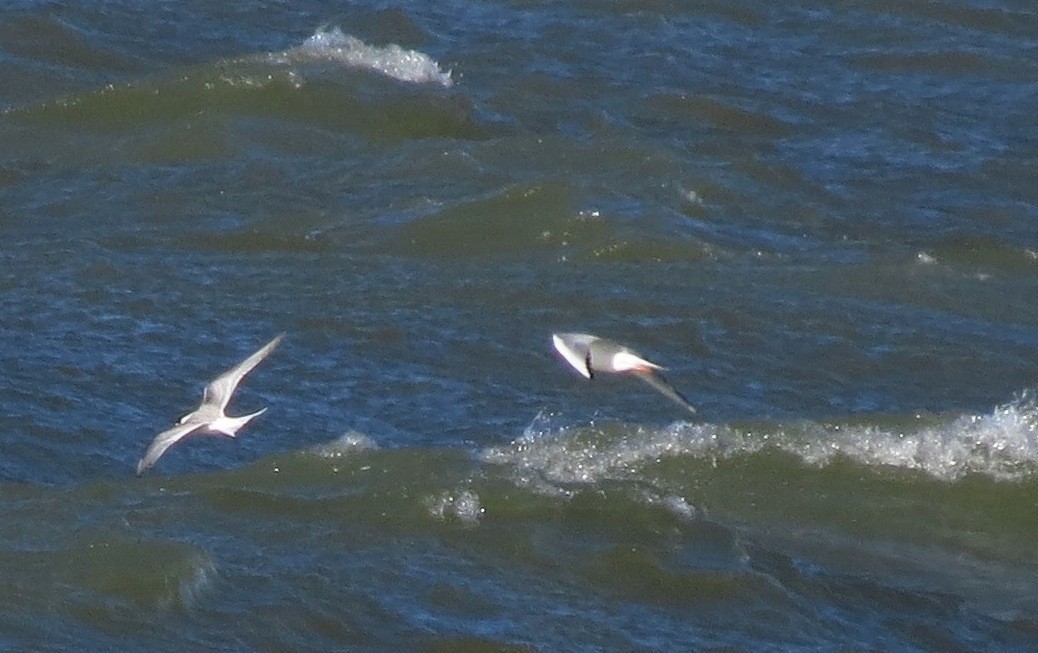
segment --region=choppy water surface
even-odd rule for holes
[[[1038,364],[1038,11],[1027,2],[629,3],[210,3],[7,3],[0,11],[0,647],[5,650],[452,651],[1038,651],[1038,408],[1033,395]],[[196,405],[205,382],[283,330],[287,340],[245,383],[232,410],[270,409],[232,441],[200,437],[173,448],[144,479],[132,472],[151,437]],[[697,423],[635,380],[579,377],[550,351],[551,331],[585,331],[620,339],[668,368],[667,377],[700,408]]]

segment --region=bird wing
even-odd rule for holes
[[[555,348],[571,366],[587,378],[592,378],[592,371],[590,361],[590,351],[584,338],[593,338],[584,334],[553,334],[552,339]]]
[[[660,375],[650,370],[645,371],[636,371],[634,375],[644,381],[659,392],[673,401],[687,409],[691,414],[695,415],[697,410]]]
[[[285,335],[280,334],[246,359],[234,367],[228,370],[207,385],[204,392],[203,406],[208,405],[218,406],[222,415],[234,391],[243,378],[276,348]]]
[[[206,424],[202,422],[194,422],[178,425],[159,434],[153,439],[144,455],[137,464],[137,473],[138,477],[147,469],[154,465],[157,460],[173,445],[185,437],[205,428]]]

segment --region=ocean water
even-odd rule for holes
[[[766,651],[1038,651],[1038,8],[1019,0],[651,2],[169,2],[6,2],[0,18],[0,651],[384,651],[461,652]],[[234,440],[195,436],[175,446],[141,479],[133,469],[152,437],[198,404],[205,383],[282,331],[284,344],[245,380],[229,409],[234,415],[269,408]],[[699,408],[695,421],[636,379],[578,376],[550,348],[555,331],[585,331],[622,341],[666,367],[665,376]]]

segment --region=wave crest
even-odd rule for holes
[[[358,431],[352,429],[335,439],[315,446],[309,450],[314,454],[323,458],[340,458],[364,451],[373,451],[379,448],[377,443],[370,437]]]
[[[875,426],[810,425],[803,431],[807,437],[790,438],[788,443],[779,442],[781,448],[801,458],[805,463],[822,466],[841,456],[867,466],[885,466],[920,471],[941,481],[955,481],[973,473],[1002,481],[1019,481],[1033,477],[1038,471],[1038,405],[1030,393],[1026,393],[986,415],[963,415],[949,422],[922,425],[915,429],[891,429]],[[808,446],[811,441],[825,446]]]
[[[414,50],[407,50],[396,44],[390,44],[384,47],[368,45],[356,37],[344,33],[338,28],[319,30],[302,44],[279,55],[273,55],[274,59],[332,61],[349,67],[374,71],[397,80],[410,83],[436,84],[446,88],[452,86],[453,82],[450,71],[443,72],[436,61],[424,53]]]
[[[963,415],[952,418],[916,415],[908,419],[875,418],[871,423],[840,424],[808,421],[757,424],[752,427],[679,422],[660,428],[618,423],[559,426],[559,415],[538,415],[520,438],[506,446],[485,449],[480,456],[487,463],[513,466],[520,485],[551,494],[571,494],[567,486],[592,484],[607,480],[640,478],[645,467],[675,457],[715,463],[719,460],[748,455],[765,455],[770,451],[792,455],[805,466],[822,468],[841,460],[876,469],[897,469],[918,472],[941,482],[954,482],[970,475],[981,475],[997,481],[1020,482],[1038,476],[1038,400],[1028,392],[984,415]]]

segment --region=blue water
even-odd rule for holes
[[[373,3],[9,3],[0,9],[0,650],[21,651],[1038,651],[1038,406],[1033,398],[1038,357],[1038,117],[1038,12],[1026,2],[937,1],[896,3],[456,2],[414,6]],[[176,445],[141,479],[133,469],[152,438],[198,404],[204,384],[282,331],[286,341],[244,381],[228,411],[236,415],[269,408],[234,439],[197,436]],[[699,409],[696,421],[636,379],[579,376],[550,347],[553,331],[610,336],[665,367],[664,375]]]

